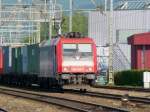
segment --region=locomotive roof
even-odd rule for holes
[[[63,37],[53,38],[51,40],[49,39],[50,40],[45,40],[42,42],[40,44],[41,48],[43,46],[47,46],[54,45],[54,46],[58,44],[58,42],[67,43],[93,43],[93,39],[89,38],[90,37],[78,38],[66,38],[62,36]]]
[[[71,38],[59,37],[61,38],[56,38],[51,40],[51,45],[57,45],[57,43],[61,41],[63,43],[93,43],[93,39],[87,37],[81,38]]]

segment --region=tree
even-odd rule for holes
[[[40,40],[42,41],[45,40],[49,38],[49,22],[41,22],[40,25],[40,38],[41,36]],[[25,37],[22,42],[27,43],[30,41],[31,42],[32,42],[32,38],[31,37],[35,36],[33,37],[37,37],[37,32],[35,32],[31,34],[33,36],[30,37]],[[29,39],[30,39],[30,40],[29,41]]]
[[[84,14],[80,12],[75,12],[73,16],[73,22],[72,27],[73,25],[72,31],[75,32],[79,32],[84,35],[88,35],[88,17]],[[40,31],[41,41],[48,39],[49,39],[49,23],[47,22],[42,22],[40,25]],[[62,30],[62,34],[67,33],[69,30],[69,16],[67,15],[63,15],[61,26]],[[52,31],[54,37],[57,33],[53,25],[52,29],[53,27]],[[23,42],[29,42],[29,38],[31,37],[28,37],[24,39]],[[33,35],[35,35],[34,33]]]
[[[41,22],[40,25],[40,31],[41,41],[49,38],[49,22]]]
[[[88,33],[88,17],[82,13],[78,12],[80,13],[76,12],[73,16],[73,26],[72,24],[73,28],[73,32],[80,32],[84,35],[87,35]]]
[[[73,21],[72,28],[73,26],[72,31],[75,32],[80,32],[84,35],[87,35],[88,33],[88,20],[87,16],[79,12],[75,12],[73,16]],[[62,34],[67,33],[69,30],[69,16],[63,15],[62,22],[62,26],[61,24],[62,30]],[[56,32],[53,27],[53,35],[57,34],[56,33]]]

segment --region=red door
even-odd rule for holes
[[[150,69],[150,46],[147,45],[146,47],[145,54],[145,67],[143,68],[147,69]]]
[[[3,55],[2,48],[0,48],[0,74],[4,73],[3,72]]]

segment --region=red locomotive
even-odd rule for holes
[[[74,34],[69,34],[66,36],[60,36],[54,39],[52,39],[50,43],[49,48],[51,47],[51,53],[48,55],[47,56],[53,57],[53,60],[47,57],[47,58],[43,55],[42,49],[40,50],[41,54],[41,58],[40,61],[42,61],[46,62],[45,57],[47,60],[48,58],[47,62],[51,60],[51,64],[49,63],[46,64],[50,64],[52,68],[50,68],[50,70],[43,68],[42,67],[44,65],[41,65],[41,69],[42,68],[40,71],[47,72],[43,70],[51,71],[55,72],[50,74],[56,74],[56,77],[60,80],[64,82],[71,83],[81,83],[83,82],[90,83],[95,80],[97,72],[97,61],[96,46],[94,42],[91,38],[87,37],[79,37],[78,35]],[[52,48],[54,49],[56,50],[52,50]],[[42,72],[41,74],[43,74]],[[46,53],[46,50],[45,51]]]

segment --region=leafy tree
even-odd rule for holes
[[[75,12],[73,16],[72,23],[72,31],[75,32],[80,32],[85,35],[89,34],[88,33],[88,20],[87,16],[82,14],[82,13]],[[62,22],[62,26],[61,24],[62,30],[62,34],[68,32],[69,32],[69,16],[63,15]],[[54,30],[54,26],[53,28],[53,35],[56,35],[56,31]]]
[[[49,22],[41,22],[40,25],[40,31],[41,41],[49,38]]]
[[[88,33],[88,17],[84,14],[80,12],[75,12],[73,16],[72,25],[73,28],[72,29],[73,32],[79,32],[84,35],[87,35]],[[47,22],[41,22],[40,27],[40,31],[41,41],[42,41],[49,38],[49,23]],[[69,32],[69,16],[67,15],[63,15],[61,26],[62,30],[62,34]],[[55,27],[53,25],[52,30],[53,36],[57,34]],[[23,41],[24,42],[29,42],[30,37],[26,37]],[[34,33],[33,35],[35,35]]]
[[[73,30],[72,28],[73,32],[81,32],[82,34],[87,35],[88,33],[88,20],[87,16],[79,12],[80,13],[76,12],[73,16],[73,26],[72,24],[73,28]]]

